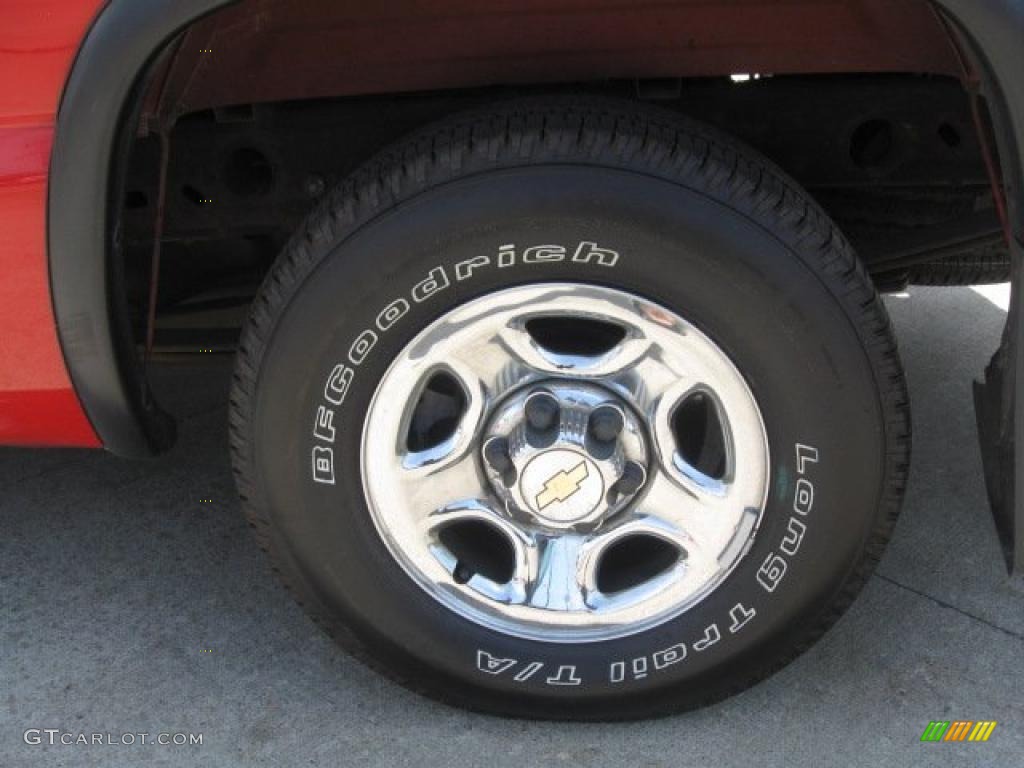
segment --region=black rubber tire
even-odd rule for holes
[[[743,689],[789,662],[826,630],[852,601],[881,555],[900,507],[909,461],[909,414],[904,379],[887,315],[865,271],[839,232],[799,187],[759,155],[707,127],[640,104],[594,100],[545,99],[513,102],[453,118],[387,150],[330,193],[282,253],[256,299],[241,341],[231,399],[230,434],[236,480],[246,515],[279,574],[312,616],[349,651],[399,682],[443,701],[494,713],[534,718],[625,720],[705,705]],[[753,547],[721,586],[695,607],[658,627],[617,640],[580,644],[528,641],[492,632],[453,614],[423,593],[388,553],[367,511],[359,470],[361,432],[368,403],[390,361],[422,327],[461,302],[511,285],[552,280],[597,283],[630,291],[673,309],[707,333],[737,364],[759,402],[773,459],[768,501]],[[562,243],[568,248],[586,240],[620,253],[616,267],[570,260],[479,269],[458,281],[452,265],[509,244]],[[390,302],[432,276],[424,301],[408,301],[408,312],[350,360],[354,342]],[[341,361],[354,372],[341,405],[325,402],[325,381]],[[334,485],[312,482],[311,455],[319,447],[332,449]],[[311,434],[319,406],[332,409],[337,438],[329,445]],[[611,682],[610,664],[649,659],[651,674]],[[548,684],[561,679],[580,680],[578,685]]]
[[[964,286],[1008,282],[1010,278],[1010,255],[1005,243],[1000,237],[991,242],[942,259],[912,266],[908,271],[908,283],[918,285],[945,286]]]

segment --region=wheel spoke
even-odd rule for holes
[[[532,607],[555,611],[587,611],[588,594],[594,590],[593,569],[587,557],[586,538],[577,534],[567,533],[559,536],[545,539],[541,545],[536,571],[528,587],[527,600]]]
[[[416,509],[423,518],[450,507],[456,507],[463,502],[486,499],[489,494],[471,443],[467,448],[457,451],[453,449],[436,460],[402,468],[397,479],[397,491],[411,508]]]
[[[727,497],[695,494],[688,488],[682,488],[664,472],[656,472],[649,481],[647,492],[638,503],[627,524],[651,527],[661,535],[688,550],[693,549],[707,550],[712,547],[715,535],[721,527],[722,517],[729,512]]]
[[[652,413],[668,392],[689,390],[697,385],[693,371],[675,356],[667,354],[665,349],[657,340],[646,339],[638,341],[621,360],[624,364],[607,374],[606,384],[625,395],[641,412]]]
[[[553,373],[532,365],[533,358],[524,357],[513,344],[519,344],[518,333],[503,328],[485,338],[475,339],[452,350],[450,358],[465,377],[475,380],[490,402],[495,400],[511,389]]]
[[[760,508],[742,506],[742,501],[728,490],[723,494],[707,493],[703,488],[680,483],[677,477],[670,478],[665,472],[659,471],[649,480],[647,492],[623,522],[613,529],[618,536],[626,532],[651,534],[672,542],[685,552],[688,565],[688,578],[694,575],[708,576],[719,568],[719,561],[739,542],[747,542],[760,514]]]
[[[461,582],[457,573],[459,565],[456,556],[440,543],[439,536],[441,531],[449,526],[467,522],[484,522],[506,537],[513,550],[513,576],[506,582],[500,584],[480,574],[473,574],[465,583],[468,587],[502,603],[521,604],[525,602],[529,585],[538,569],[538,552],[536,538],[514,522],[498,512],[487,501],[471,500],[449,505],[430,514],[426,521],[426,530],[434,556],[454,583]]]

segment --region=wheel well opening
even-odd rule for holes
[[[395,49],[371,46],[394,19],[371,9],[358,18],[328,2],[264,2],[262,24],[252,25],[252,0],[246,0],[206,16],[181,31],[153,64],[119,130],[128,137],[111,178],[117,266],[119,308],[139,355],[144,354],[153,295],[156,356],[233,350],[255,292],[282,247],[319,200],[353,169],[397,139],[452,113],[515,97],[599,95],[658,105],[730,132],[767,155],[810,191],[848,236],[883,289],[906,281],[907,266],[887,261],[897,251],[927,254],[958,238],[995,235],[992,199],[968,105],[944,31],[924,1],[899,4],[870,0],[850,4],[812,3],[814,37],[797,44],[779,20],[797,7],[773,4],[639,5],[612,62],[600,42],[618,26],[613,9],[571,13],[557,2],[542,10],[518,9],[520,34],[514,41],[498,31],[494,16],[460,6],[448,14],[411,3]],[[159,224],[161,133],[167,133],[166,204]],[[651,46],[675,28],[688,30],[687,45]],[[152,271],[156,231],[161,242],[159,271]],[[813,22],[794,17],[797,30]],[[480,65],[456,67],[468,57]]]

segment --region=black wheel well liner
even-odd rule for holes
[[[1018,402],[1024,382],[1024,357],[1020,345],[1024,337],[1024,227],[1024,79],[1018,75],[1024,71],[1024,4],[1011,0],[934,0],[946,13],[965,40],[980,74],[980,87],[985,96],[994,127],[1008,209],[1008,243],[1011,260],[1011,302],[1001,343],[986,371],[984,380],[975,383],[975,402],[983,462],[990,501],[1012,581],[1019,587],[1024,583],[1024,450],[1017,450],[1017,444],[1024,446],[1024,410]]]
[[[173,444],[173,420],[159,409],[150,394],[127,325],[119,276],[116,209],[110,197],[123,170],[121,149],[126,118],[135,106],[142,76],[166,43],[186,26],[238,0],[111,0],[99,14],[80,47],[61,99],[51,159],[48,204],[48,255],[52,297],[59,338],[71,380],[94,430],[108,451],[127,456],[150,456]],[[997,131],[1017,237],[1013,247],[1019,258],[1024,247],[1024,214],[1018,198],[1024,179],[1021,154],[1024,143],[1024,79],[1017,77],[1024,68],[1024,9],[1010,0],[933,0],[964,33],[987,71],[986,90]]]
[[[124,119],[135,106],[143,75],[166,43],[184,27],[236,0],[112,0],[99,13],[78,51],[60,103],[50,165],[48,203],[48,255],[51,292],[60,343],[71,380],[91,424],[106,449],[121,455],[139,457],[157,454],[174,443],[173,420],[159,409],[150,394],[127,325],[118,277],[116,206],[110,200],[121,172],[123,129],[131,122]]]

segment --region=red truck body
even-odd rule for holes
[[[0,444],[101,446],[72,386],[56,329],[47,259],[47,183],[58,106],[73,62],[94,18],[107,5],[101,0],[11,0],[0,9],[0,272],[4,277],[0,285]],[[833,4],[773,7],[771,3],[721,4],[681,3],[678,8],[645,8],[643,13],[661,13],[675,40],[686,30],[707,39],[686,57],[678,55],[688,46],[678,42],[663,53],[695,73],[719,71],[741,49],[752,66],[773,66],[778,71],[800,71],[812,67],[840,72],[844,67],[899,69],[919,63],[934,71],[949,68],[949,51],[940,44],[913,44],[913,29],[923,22],[935,23],[910,4],[895,15],[899,23],[877,33],[892,36],[880,61],[870,42],[870,24],[850,24],[858,18],[858,7]],[[546,39],[548,14],[565,11],[576,14],[587,5],[579,2],[567,9],[527,4],[525,48],[518,51],[506,33],[507,8],[495,14],[491,32],[480,45],[458,31],[458,15],[480,14],[473,4],[454,3],[439,21],[424,21],[430,14],[413,3],[402,11],[407,21],[399,30],[402,51],[417,45],[422,48],[405,67],[379,45],[381,27],[389,23],[388,9],[359,11],[347,57],[363,60],[367,66],[337,70],[346,92],[468,85],[477,76],[549,78],[552,61],[536,56],[537,41]],[[296,16],[290,27],[306,35],[322,14],[339,29],[351,13],[315,2],[262,7],[261,14],[286,13]],[[272,57],[263,54],[252,63],[264,67],[244,82],[254,98],[268,98],[299,82]],[[792,37],[819,26],[847,25],[849,50],[832,52],[793,45]],[[557,70],[599,71],[605,52],[581,59],[569,38],[553,40],[560,51]],[[632,14],[597,8],[585,29],[615,38]],[[752,7],[761,20],[768,14],[785,13],[788,23],[745,31],[729,21]],[[198,103],[236,80],[206,76],[189,84],[189,98]],[[628,39],[622,55],[643,58],[643,67],[653,72],[673,66],[650,58],[650,41]],[[456,51],[432,69],[422,66],[443,28],[451,34],[443,49]],[[245,57],[246,36],[259,29],[243,25],[230,31],[237,44],[223,53]],[[466,69],[464,62],[500,48],[508,55],[483,57],[490,65]],[[281,38],[286,62],[309,54]],[[509,72],[504,60],[516,61],[519,72]]]
[[[60,94],[80,43],[101,4],[98,0],[18,0],[4,5],[0,27],[0,223],[0,387],[0,443],[98,447],[100,443],[84,413],[70,381],[56,331],[48,276],[46,232],[48,171]]]

